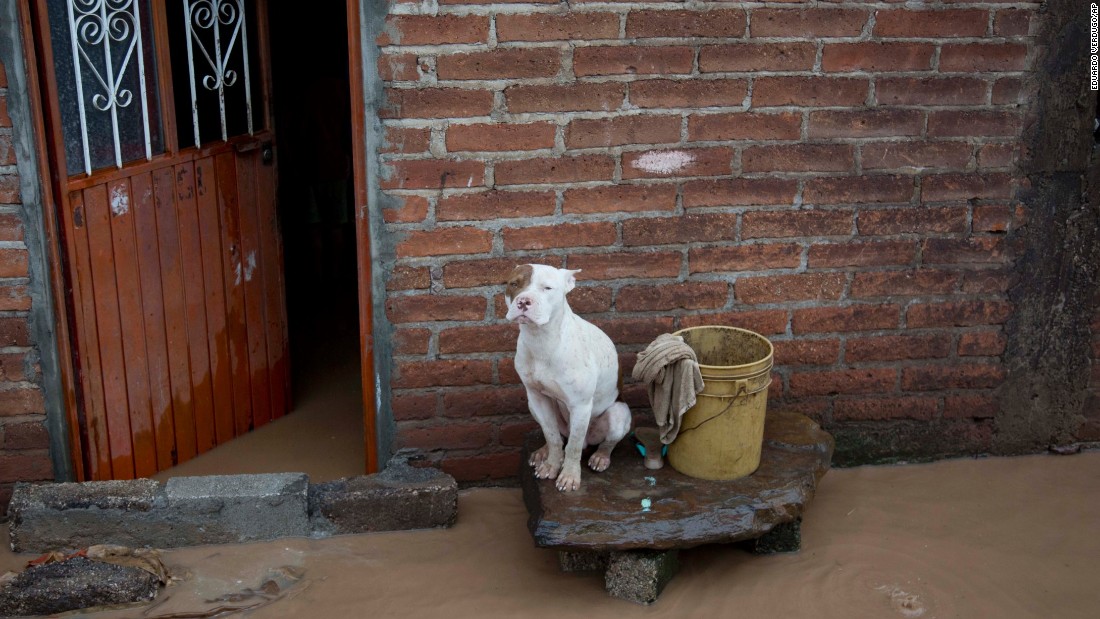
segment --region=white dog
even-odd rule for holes
[[[542,479],[556,478],[556,487],[562,491],[578,490],[581,478],[580,457],[585,444],[600,445],[587,464],[597,473],[608,469],[612,450],[631,428],[631,416],[627,404],[617,400],[619,393],[618,357],[613,342],[599,328],[573,313],[565,295],[574,288],[576,271],[529,264],[515,267],[509,279],[506,292],[507,318],[520,325],[515,367],[526,388],[530,411],[540,425],[547,444],[532,454],[529,464],[534,467],[536,476]],[[562,435],[569,437],[563,453]]]

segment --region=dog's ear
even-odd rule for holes
[[[567,293],[574,289],[576,284],[576,280],[575,275],[581,272],[581,269],[572,270],[566,269],[561,269],[564,273],[565,285],[565,293]]]

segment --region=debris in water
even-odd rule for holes
[[[641,501],[642,512],[650,512],[652,503],[651,499],[647,498],[643,498]]]
[[[655,477],[650,476],[646,476],[644,479],[647,481],[650,486],[654,486],[656,485],[656,481]]]

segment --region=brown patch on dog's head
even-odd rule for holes
[[[507,299],[513,299],[530,284],[533,274],[533,267],[529,264],[515,266],[507,281],[506,296]]]

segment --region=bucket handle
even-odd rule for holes
[[[678,435],[682,435],[689,431],[696,429],[728,412],[733,406],[739,398],[745,395],[751,395],[767,389],[771,382],[770,377],[768,382],[761,388],[748,393],[748,380],[741,379],[734,382],[738,383],[735,393],[732,396],[728,395],[721,397],[728,397],[730,401],[721,411],[703,420],[691,427],[683,427],[679,430]]]

